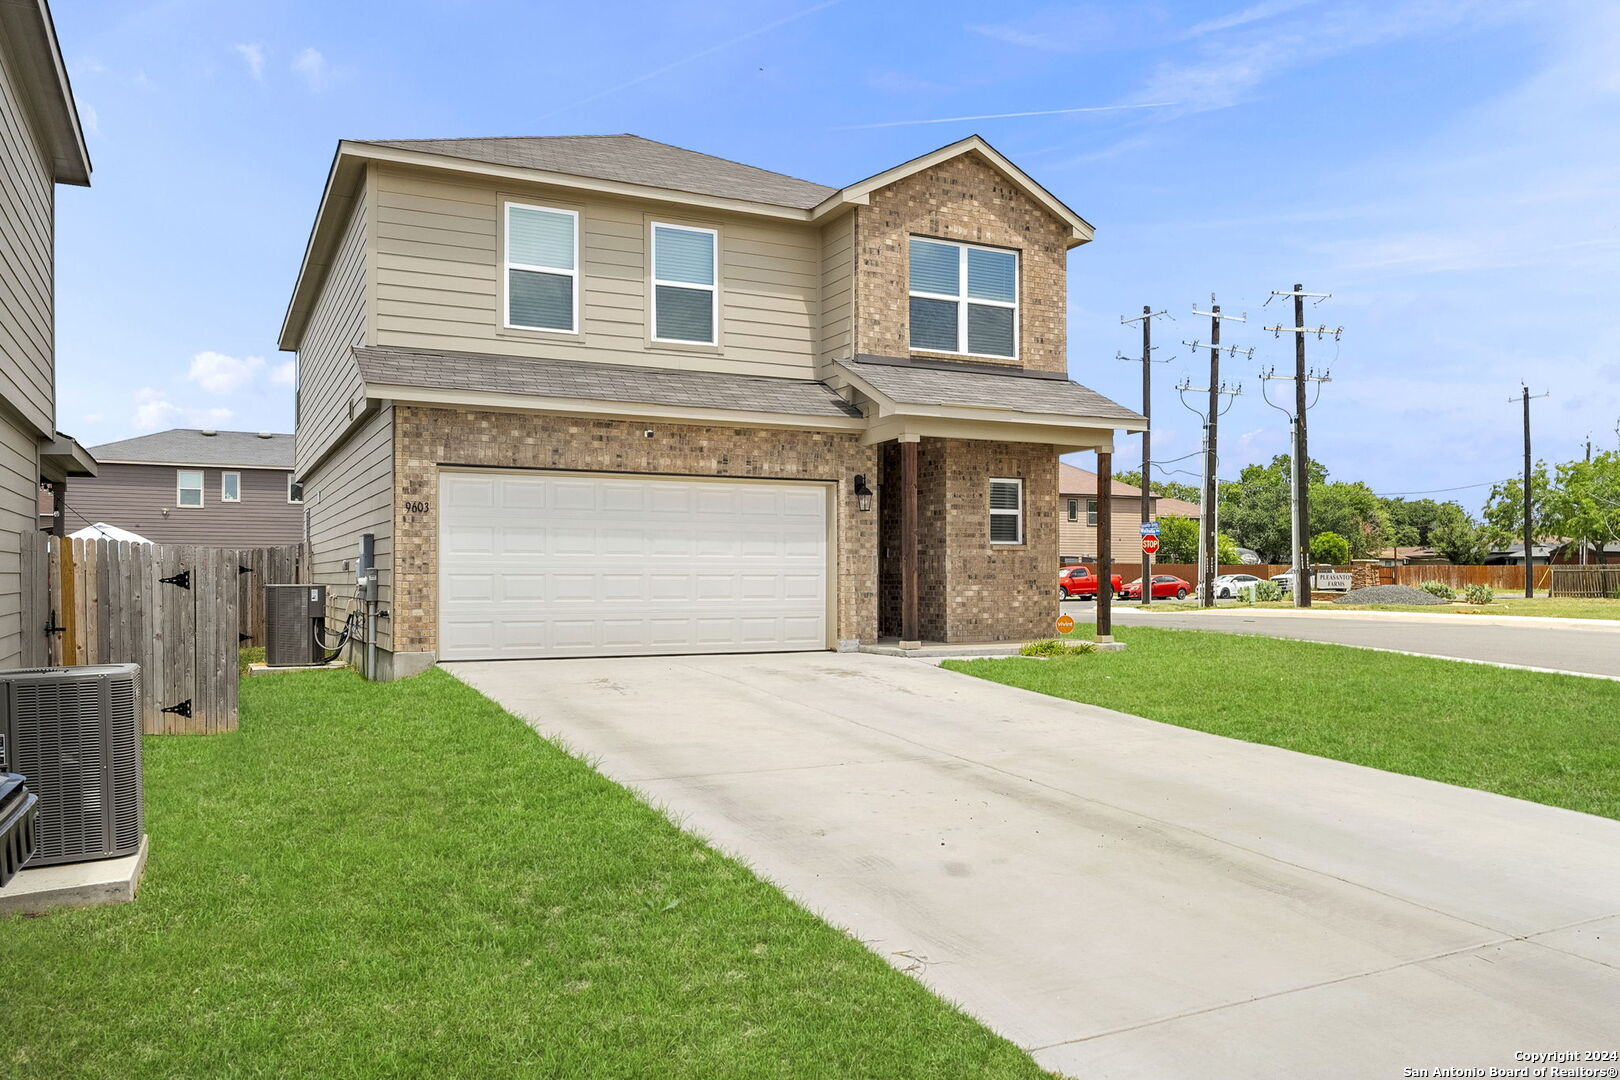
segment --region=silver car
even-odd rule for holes
[[[1217,576],[1213,581],[1214,592],[1217,599],[1232,599],[1237,597],[1242,590],[1250,586],[1258,584],[1262,579],[1254,575],[1241,573]]]

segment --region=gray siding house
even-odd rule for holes
[[[64,503],[67,477],[94,474],[95,462],[70,438],[55,431],[54,275],[55,185],[89,185],[90,165],[62,57],[45,0],[0,0],[0,667],[31,666],[45,662],[48,612],[38,510],[42,483],[51,487],[57,506]]]
[[[179,543],[237,547],[254,547],[297,543],[303,538],[302,488],[292,480],[293,435],[198,429],[174,429],[91,448],[100,466],[96,478],[76,482],[69,510],[70,532],[95,523],[116,526],[157,543]]]

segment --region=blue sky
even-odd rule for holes
[[[446,2],[355,3],[56,0],[55,13],[95,163],[94,188],[59,191],[59,426],[92,444],[177,425],[291,430],[290,370],[274,339],[337,139],[631,132],[836,186],[977,131],[1097,226],[1096,240],[1070,255],[1071,375],[1131,406],[1140,404],[1140,367],[1113,359],[1140,341],[1118,318],[1149,303],[1178,317],[1160,323],[1156,439],[1161,461],[1197,450],[1197,424],[1171,387],[1185,375],[1201,385],[1206,372],[1179,340],[1207,337],[1208,323],[1189,314],[1216,293],[1226,312],[1249,312],[1224,338],[1258,351],[1224,366],[1245,391],[1223,419],[1222,476],[1284,450],[1287,422],[1259,398],[1258,368],[1292,363],[1292,346],[1259,328],[1279,319],[1266,294],[1296,282],[1335,296],[1307,314],[1346,331],[1309,349],[1334,375],[1311,414],[1312,452],[1334,475],[1395,493],[1488,484],[1519,467],[1518,410],[1507,401],[1523,378],[1552,396],[1535,404],[1540,456],[1574,457],[1589,432],[1600,449],[1615,447],[1620,401],[1620,5],[1604,0],[1269,0],[1223,3],[692,2],[571,4]],[[1120,440],[1117,467],[1134,467],[1135,438]],[[1486,492],[1476,486],[1453,493],[1474,508]],[[923,121],[1097,107],[1048,115]]]

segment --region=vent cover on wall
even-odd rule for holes
[[[39,797],[38,848],[29,867],[132,855],[139,849],[144,829],[138,666],[133,663],[95,666],[0,670],[0,741],[4,755],[0,770],[24,774],[28,788]]]

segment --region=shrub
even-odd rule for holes
[[[1067,642],[1060,639],[1050,638],[1031,641],[1020,648],[1020,655],[1035,657],[1049,657],[1083,655],[1095,652],[1098,646],[1092,641],[1083,641]]]
[[[1420,584],[1418,588],[1432,595],[1444,600],[1451,601],[1456,599],[1456,591],[1447,584],[1439,581],[1431,580]]]
[[[1467,586],[1462,594],[1464,602],[1473,605],[1484,605],[1491,604],[1495,598],[1495,592],[1490,586],[1479,584]]]
[[[1284,600],[1285,593],[1280,583],[1269,580],[1262,580],[1254,586],[1254,594],[1256,602],[1272,602]]]

